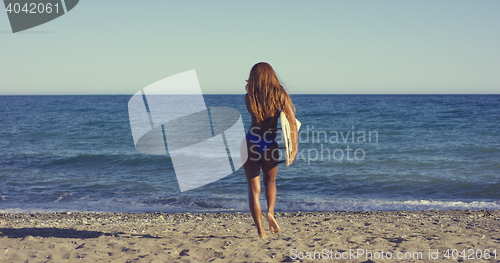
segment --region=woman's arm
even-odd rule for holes
[[[298,141],[298,132],[296,122],[295,114],[290,104],[286,103],[284,107],[284,111],[286,115],[290,125],[291,138],[292,142],[292,149],[293,149],[291,153],[290,164],[293,162],[297,153]]]

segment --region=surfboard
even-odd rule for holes
[[[282,111],[280,114],[280,121],[282,134],[282,138],[285,150],[284,152],[285,158],[285,165],[288,166],[290,165],[291,155],[291,153],[293,149],[291,137],[290,125],[285,113]],[[300,128],[301,124],[297,119],[295,119],[297,127],[297,133]]]

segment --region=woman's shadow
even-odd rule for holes
[[[47,237],[68,238],[78,238],[82,239],[93,238],[97,238],[101,236],[112,236],[124,233],[106,233],[98,231],[91,231],[70,229],[50,228],[0,228],[0,236],[5,236],[11,238],[23,238],[29,236]]]
[[[156,237],[149,234],[141,235],[133,234],[129,234],[122,232],[117,232],[107,233],[99,231],[76,230],[74,229],[48,228],[0,228],[0,237],[4,236],[10,238],[24,238],[28,236],[39,237],[71,238],[86,239],[93,238],[97,238],[102,236],[106,236],[117,237],[120,235],[126,234],[126,237],[132,237],[147,238],[160,239],[164,237]]]

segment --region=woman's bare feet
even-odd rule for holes
[[[272,234],[278,233],[280,230],[280,228],[276,221],[274,217],[274,214],[272,214],[268,212],[267,214],[266,212],[266,217],[269,224],[269,228]]]
[[[269,237],[264,230],[263,232],[261,232],[259,233],[259,237],[263,239],[268,239]]]
[[[259,227],[257,227],[258,234],[260,238],[265,239],[269,238],[269,237],[266,232],[263,226],[262,227],[262,223]]]

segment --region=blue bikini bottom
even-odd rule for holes
[[[275,137],[271,138],[264,138],[257,134],[254,134],[249,131],[246,135],[246,137],[252,144],[256,146],[259,153],[261,154],[267,149],[276,144],[277,144],[276,139]]]

